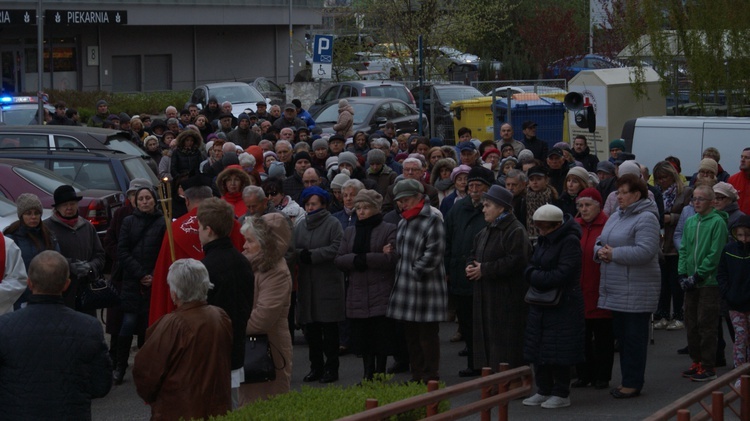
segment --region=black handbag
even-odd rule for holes
[[[555,288],[543,291],[531,286],[530,285],[525,297],[525,302],[532,305],[543,306],[557,306],[561,299],[563,291],[562,288]]]
[[[271,352],[271,346],[267,335],[263,334],[246,336],[245,347],[244,370],[244,381],[241,383],[258,383],[272,381],[276,379],[276,369]]]
[[[120,305],[120,298],[118,290],[110,281],[102,277],[92,282],[87,284],[82,290],[78,297],[78,305],[80,310],[87,311],[112,307]]]

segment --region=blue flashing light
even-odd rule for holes
[[[2,96],[4,97],[0,97],[0,102],[7,103],[11,103],[13,101],[13,97],[7,96]]]

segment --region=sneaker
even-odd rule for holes
[[[684,328],[684,324],[682,321],[678,320],[674,320],[670,322],[666,328],[666,330],[679,330]]]
[[[522,401],[523,405],[528,406],[538,406],[542,404],[553,397],[546,395],[541,395],[538,393]]]
[[[653,324],[653,328],[658,330],[667,328],[668,324],[669,326],[669,321],[666,319],[658,319],[660,320],[654,322]]]
[[[556,396],[551,396],[550,398],[541,404],[541,408],[552,409],[561,408],[570,406],[571,402],[569,398],[564,398]]]
[[[702,370],[701,365],[700,363],[696,363],[694,361],[689,369],[682,372],[682,376],[686,378],[691,378]]]
[[[715,371],[707,370],[705,370],[701,368],[698,373],[697,373],[691,377],[691,380],[694,381],[699,382],[703,382],[713,380],[717,378]]]

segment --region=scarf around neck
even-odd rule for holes
[[[355,236],[352,249],[354,253],[367,253],[371,251],[370,247],[372,232],[382,221],[382,214],[378,214],[364,220],[358,220],[355,224]]]

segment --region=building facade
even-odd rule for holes
[[[305,47],[304,28],[321,23],[322,0],[111,0],[89,1],[42,0],[44,23],[44,65],[43,84],[45,89],[102,90],[117,92],[141,92],[175,90],[189,90],[202,83],[247,79],[262,76],[284,83],[289,82],[290,62],[290,1],[291,7],[293,74],[305,67]],[[0,68],[2,72],[2,88],[5,93],[35,92],[38,86],[36,0],[2,2],[0,6]]]

